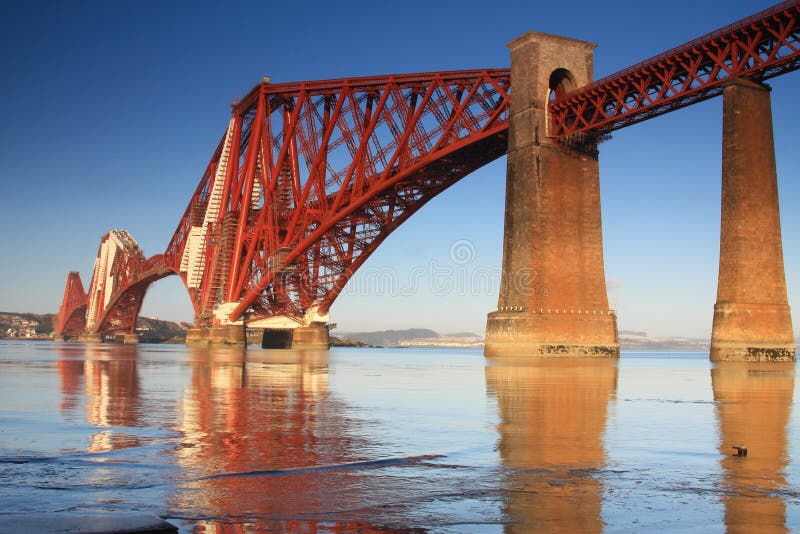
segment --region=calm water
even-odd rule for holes
[[[480,351],[405,349],[334,349],[329,352],[188,349],[182,346],[137,346],[0,341],[0,514],[53,512],[144,511],[160,515],[187,532],[247,532],[263,530],[313,532],[533,532],[742,531],[785,532],[800,528],[800,477],[794,364],[711,366],[705,353],[627,352],[619,361],[487,363]],[[748,457],[734,457],[733,444],[748,447]]]

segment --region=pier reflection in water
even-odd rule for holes
[[[503,490],[506,494],[507,532],[555,531],[568,532],[602,532],[601,506],[603,497],[603,489],[599,471],[605,466],[606,456],[603,440],[610,401],[616,393],[618,371],[616,360],[579,360],[549,361],[540,359],[529,361],[490,361],[486,368],[488,394],[497,398],[500,419],[498,448],[503,468]]]
[[[787,429],[790,418],[794,386],[794,362],[759,363],[718,362],[714,365],[711,374],[719,428],[719,451],[721,455],[724,513],[724,522],[729,532],[752,532],[775,533],[788,532],[785,496],[787,488],[786,468],[789,463]],[[747,447],[747,456],[740,456],[734,446]]]

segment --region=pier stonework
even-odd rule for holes
[[[313,323],[308,326],[291,329],[264,329],[262,336],[262,348],[275,349],[281,349],[326,350],[330,349],[330,341],[328,325],[324,323]]]
[[[594,142],[568,146],[557,143],[548,134],[547,106],[552,93],[559,95],[592,82],[594,44],[530,31],[510,43],[512,91],[509,130],[502,282],[497,310],[488,315],[485,351],[486,356],[582,357],[619,357],[619,348],[615,314],[609,310],[603,260],[598,157]]]
[[[722,198],[720,256],[717,301],[715,305],[710,356],[712,360],[794,360],[796,354],[785,280],[769,87],[746,80],[734,79],[723,90]]]
[[[327,350],[330,346],[328,325],[322,323],[314,323],[305,327],[299,327],[293,330],[292,337],[292,349],[302,349]]]
[[[232,324],[228,325],[196,326],[191,326],[187,332],[186,345],[199,347],[208,346],[239,346],[246,347],[247,343],[246,330],[244,324]]]

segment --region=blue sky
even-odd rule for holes
[[[163,251],[228,121],[232,99],[245,93],[265,75],[278,82],[396,73],[509,66],[507,42],[531,29],[596,42],[595,75],[600,78],[769,6],[770,2],[675,0],[670,5],[622,1],[588,2],[526,2],[303,2],[302,7],[270,2],[3,2],[0,6],[0,112],[0,311],[56,312],[68,270],[79,270],[87,287],[100,236],[113,227],[128,229],[148,256]],[[621,329],[643,330],[655,335],[707,336],[710,332],[718,263],[720,180],[721,99],[715,99],[617,132],[600,149],[606,275]],[[472,174],[435,199],[385,241],[334,305],[331,318],[345,331],[428,326],[440,332],[484,330],[486,313],[496,307],[496,285],[470,281],[497,276],[501,260],[505,163],[504,158]],[[800,72],[771,80],[787,281],[798,333],[800,313],[800,162],[795,140]],[[144,315],[191,321],[191,306],[179,280],[174,276],[154,284],[145,299]],[[470,249],[469,262],[454,263],[450,250],[463,245]],[[375,280],[393,281],[401,294],[393,296]]]

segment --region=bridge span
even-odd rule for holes
[[[98,341],[112,336],[135,343],[135,324],[148,285],[164,276],[179,275],[190,296],[196,318],[186,343],[245,343],[245,328],[264,328],[266,344],[290,343],[297,347],[328,347],[328,310],[352,275],[389,234],[438,193],[490,161],[508,154],[502,284],[497,310],[488,315],[486,349],[487,356],[522,355],[616,357],[619,353],[615,312],[609,310],[604,273],[597,146],[610,132],[715,96],[723,96],[723,186],[719,284],[712,337],[711,359],[795,359],[795,350],[784,275],[768,79],[800,68],[800,0],[782,3],[605,78],[593,80],[593,43],[530,31],[510,43],[511,68],[413,74],[276,84],[265,78],[233,106],[230,121],[164,253],[147,258],[127,231],[113,230],[103,236],[87,293],[77,272],[70,272],[56,326],[56,335]],[[535,269],[537,283],[519,275]]]

